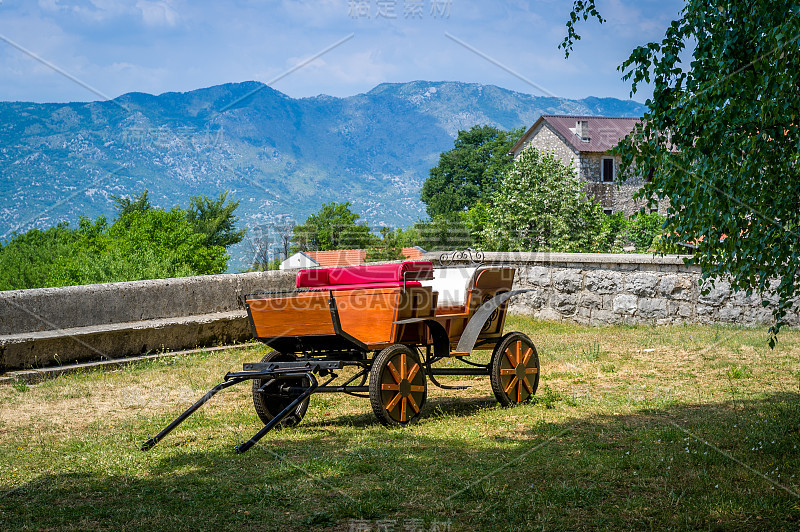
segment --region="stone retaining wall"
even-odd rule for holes
[[[216,344],[248,341],[253,337],[246,317],[244,294],[262,291],[294,289],[294,272],[255,272],[179,278],[0,292],[0,370],[38,367],[92,360],[112,359],[162,350],[176,350]]]
[[[682,256],[659,256],[635,254],[485,253],[485,262],[512,265],[518,268],[513,289],[531,289],[531,292],[514,297],[509,308],[511,312],[551,320],[569,320],[585,324],[647,324],[722,323],[752,326],[772,323],[771,306],[763,308],[762,299],[777,303],[774,294],[768,294],[764,299],[755,294],[749,297],[740,292],[732,293],[728,282],[719,281],[704,295],[700,289],[700,268],[686,266]],[[789,325],[797,326],[800,321],[796,306],[788,316]],[[428,254],[426,258],[438,258],[437,254]]]
[[[0,336],[21,333],[129,322],[163,318],[172,318],[244,310],[242,295],[262,290],[294,289],[294,274],[275,271],[188,277],[24,290],[0,291]]]

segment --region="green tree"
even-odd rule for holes
[[[118,202],[120,216],[111,224],[102,216],[94,221],[81,217],[75,230],[63,223],[45,230],[34,229],[14,236],[0,248],[0,290],[6,290],[184,276],[220,273],[226,271],[228,256],[223,245],[209,244],[209,235],[197,231],[186,210],[176,207],[169,211],[151,207],[145,192],[131,200]]]
[[[792,299],[800,293],[797,264],[800,258],[800,94],[800,4],[783,0],[754,0],[746,3],[726,0],[687,0],[677,20],[672,21],[662,40],[636,47],[620,67],[624,80],[631,81],[633,95],[641,83],[652,83],[653,91],[642,123],[619,147],[624,168],[634,167],[645,176],[652,172],[652,180],[644,186],[640,197],[669,199],[668,222],[661,246],[668,248],[684,240],[698,241],[698,248],[689,262],[702,267],[705,289],[718,277],[728,277],[733,289],[751,293],[764,293],[775,279],[778,302],[773,312],[776,323],[770,328],[770,347],[774,345]],[[568,52],[578,37],[573,24],[580,18],[601,18],[593,0],[577,0],[567,26],[568,34],[561,46]]]
[[[294,251],[306,251],[344,249],[356,249],[367,248],[375,242],[376,238],[365,223],[358,223],[360,216],[350,210],[350,202],[339,204],[332,202],[322,206],[319,212],[308,217],[304,223],[294,227],[293,232]]]
[[[522,129],[507,131],[490,126],[473,126],[469,131],[459,131],[453,149],[441,154],[437,165],[431,169],[421,191],[421,200],[427,205],[426,209],[429,216],[433,219],[438,216],[452,217],[470,208],[479,200],[487,200],[495,190],[502,176],[513,162],[513,158],[507,154],[516,141],[524,133]]]
[[[209,246],[219,246],[226,248],[234,244],[241,242],[245,235],[245,229],[238,230],[234,227],[239,218],[233,213],[238,207],[239,201],[227,201],[228,191],[224,191],[215,199],[211,199],[205,196],[201,197],[192,196],[187,211],[187,219],[197,233],[205,235],[205,244]]]
[[[621,211],[617,211],[605,217],[603,221],[604,229],[606,236],[605,248],[604,251],[618,253],[622,251],[627,239],[626,235],[631,220]]]
[[[115,206],[118,217],[133,212],[142,212],[152,209],[152,206],[149,200],[148,190],[146,189],[138,195],[133,197],[133,199],[116,195],[111,195],[110,197]]]
[[[482,234],[489,220],[489,207],[487,202],[480,200],[468,210],[461,214],[461,219],[465,224],[468,229],[471,241],[469,246],[475,246],[482,247]]]
[[[627,237],[635,247],[637,252],[645,252],[650,249],[654,238],[662,234],[665,218],[657,213],[646,213],[640,212],[631,217],[631,222],[627,230]]]
[[[419,236],[417,245],[428,251],[441,251],[459,249],[464,249],[472,245],[472,239],[470,233],[470,227],[459,217],[451,217],[439,215],[430,220],[417,222],[414,227]]]
[[[665,218],[657,213],[649,213],[639,212],[630,217],[626,217],[621,211],[606,216],[603,222],[607,236],[606,251],[621,252],[624,246],[633,245],[636,251],[640,253],[653,249],[652,244],[654,239],[663,233]]]
[[[374,247],[367,250],[366,261],[371,262],[399,260],[404,258],[402,251],[405,243],[402,241],[403,235],[402,229],[393,230],[387,227],[383,227],[380,231],[381,237],[379,241],[375,242]]]
[[[604,215],[600,206],[587,198],[583,185],[571,166],[566,166],[550,153],[541,153],[533,147],[526,147],[491,198],[492,202],[488,209],[488,218],[483,234],[483,242],[487,250],[508,251],[534,251],[595,252],[603,250],[607,239],[603,226]]]
[[[194,274],[199,275],[221,273],[225,271],[228,257],[223,246],[209,243],[209,239],[206,233],[197,232],[196,228],[189,220],[188,212],[176,206],[171,210],[155,209],[145,212],[133,212],[119,218],[109,229],[108,234],[117,249],[125,256],[137,257],[150,251],[154,252],[157,259],[169,265],[165,277],[172,277],[181,268],[185,267]]]
[[[54,269],[55,261],[60,257],[72,254],[75,249],[78,238],[77,232],[69,228],[67,223],[64,222],[45,230],[33,229],[21,234],[16,234],[0,249],[0,290],[8,290],[54,286],[49,280]]]

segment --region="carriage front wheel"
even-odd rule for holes
[[[381,423],[388,426],[405,426],[417,422],[427,395],[426,381],[423,368],[416,353],[403,344],[395,344],[384,349],[374,357],[370,373],[369,396],[374,413]]]
[[[278,381],[271,379],[253,379],[252,388],[252,396],[256,413],[265,425],[286,408],[295,398],[281,392],[280,388],[284,386],[301,387],[309,387],[308,379],[303,378],[283,379]],[[277,427],[291,427],[300,423],[307,410],[309,402],[308,397],[279,423]],[[295,354],[287,353],[282,353],[274,350],[267,353],[262,359],[261,363],[280,362],[291,362],[296,360]],[[269,383],[265,389],[261,390],[262,386]]]
[[[519,332],[511,332],[502,337],[493,352],[491,363],[491,383],[493,391],[498,401],[504,406],[508,406],[526,401],[534,395],[538,387],[540,366],[535,346],[528,336]]]

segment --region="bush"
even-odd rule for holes
[[[648,214],[642,213],[637,213],[630,219],[631,221],[627,234],[630,241],[635,247],[637,251],[644,252],[648,250],[655,237],[662,234],[665,218],[657,213],[652,213]]]
[[[187,211],[177,207],[169,211],[152,208],[146,200],[146,192],[133,202],[128,201],[121,205],[119,218],[110,225],[104,216],[93,221],[82,217],[74,230],[65,222],[45,230],[34,229],[22,234],[14,235],[10,241],[0,248],[0,290],[7,290],[175,277],[221,273],[227,269],[228,256],[223,245],[209,245],[209,233],[197,229],[187,216]],[[229,231],[230,242],[242,233]]]
[[[617,212],[611,215],[607,215],[603,223],[607,236],[606,243],[608,252],[622,252],[622,247],[633,246],[636,252],[644,253],[653,249],[653,243],[655,238],[662,234],[665,218],[657,213],[638,213],[626,218],[622,212]]]
[[[608,237],[604,225],[604,215],[600,206],[586,197],[583,184],[570,166],[566,166],[550,153],[541,153],[532,147],[524,149],[512,168],[503,178],[488,208],[486,226],[482,233],[482,241],[486,250],[511,251],[599,252],[606,250]]]

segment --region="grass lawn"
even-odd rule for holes
[[[147,454],[138,447],[241,362],[258,360],[266,350],[260,347],[159,359],[118,370],[68,376],[33,386],[0,386],[0,530],[165,529],[303,530],[316,527],[343,530],[570,530],[580,529],[800,530],[800,332],[785,331],[774,351],[766,346],[766,330],[715,327],[588,327],[511,317],[506,329],[526,332],[538,346],[542,369],[539,390],[533,402],[509,409],[497,406],[487,377],[442,379],[448,384],[470,384],[467,390],[441,390],[430,385],[422,421],[409,429],[387,429],[376,422],[367,400],[335,394],[313,395],[307,416],[297,428],[272,432],[246,454],[237,456],[231,449],[260,429],[247,384],[225,390]]]

